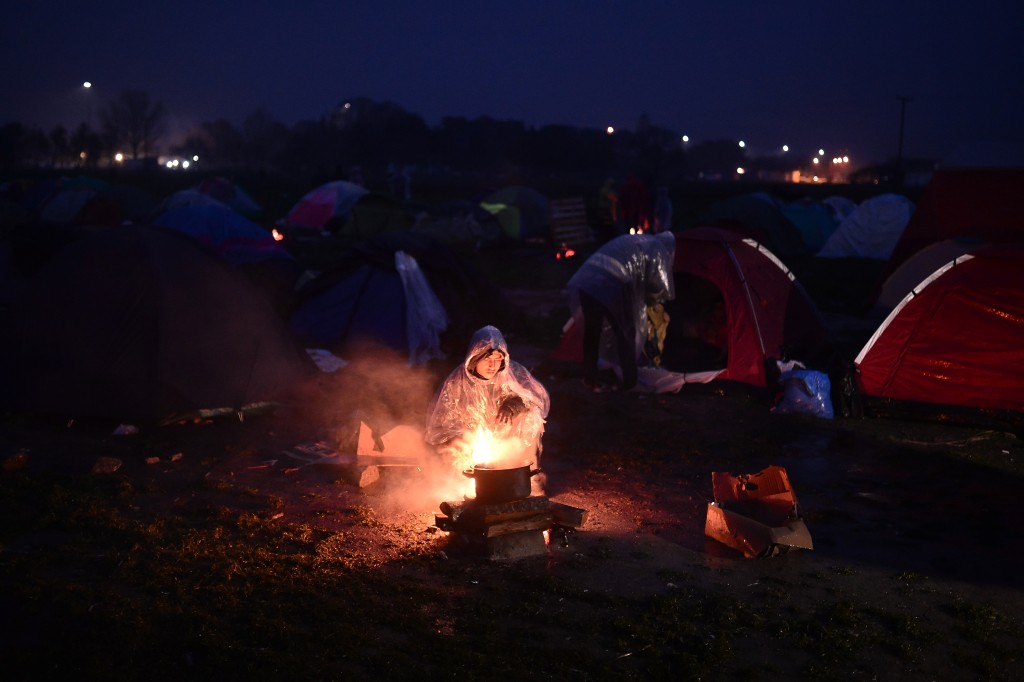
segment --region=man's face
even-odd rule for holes
[[[477,363],[475,370],[478,375],[487,380],[492,379],[500,369],[504,360],[503,354],[499,350],[494,350]]]

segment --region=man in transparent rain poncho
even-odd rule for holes
[[[425,440],[436,448],[443,461],[457,469],[469,468],[479,460],[480,441],[487,441],[491,460],[532,461],[539,457],[544,426],[550,403],[548,392],[523,365],[510,359],[507,344],[501,332],[494,326],[486,326],[473,333],[464,362],[448,375],[428,408]]]
[[[584,382],[595,391],[633,389],[638,381],[638,362],[643,354],[651,326],[661,326],[659,340],[663,342],[664,328],[669,322],[662,303],[675,299],[675,289],[673,268],[676,244],[673,232],[665,232],[654,235],[640,234],[619,236],[607,242],[588,258],[567,283],[574,323],[582,325]],[[602,382],[599,360],[612,364],[617,356],[619,384]],[[605,334],[606,327],[612,334]]]

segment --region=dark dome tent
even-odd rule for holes
[[[160,420],[174,414],[226,408],[238,410],[255,404],[280,400],[316,374],[315,366],[293,341],[282,320],[244,275],[188,238],[173,231],[147,227],[119,227],[87,235],[67,245],[30,280],[11,309],[10,326],[2,338],[3,402],[8,409],[66,416],[145,420]]]

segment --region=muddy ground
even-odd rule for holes
[[[594,393],[585,389],[577,373],[550,370],[543,361],[550,349],[511,328],[507,332],[513,358],[534,369],[553,397],[541,461],[546,494],[553,500],[588,510],[585,526],[551,543],[546,555],[518,560],[524,571],[539,571],[570,582],[580,591],[631,599],[669,594],[684,587],[725,595],[751,605],[781,603],[801,619],[838,600],[868,613],[894,612],[930,635],[914,639],[915,652],[906,656],[881,646],[862,651],[838,676],[856,679],[1012,679],[1022,674],[1020,614],[1024,612],[1019,541],[1024,515],[1020,505],[1024,450],[1015,435],[997,429],[892,419],[826,419],[772,413],[770,393],[728,383],[686,386],[677,394]],[[465,562],[467,573],[486,571],[486,561],[462,555],[433,523],[440,502],[452,494],[429,462],[412,479],[384,480],[361,489],[338,464],[306,465],[286,454],[304,443],[343,443],[359,413],[380,423],[417,420],[416,407],[449,367],[441,363],[410,370],[400,358],[366,360],[351,358],[353,364],[328,380],[308,399],[260,416],[187,420],[125,436],[113,435],[115,425],[8,417],[2,421],[4,477],[118,477],[134,483],[134,513],[154,516],[206,509],[248,511],[283,525],[312,527],[327,533],[345,532],[351,553],[369,570],[415,572],[399,561],[412,546],[442,562]],[[752,560],[704,536],[712,472],[755,473],[771,465],[786,467],[814,547]],[[774,650],[770,632],[737,639],[726,676],[762,669],[766,679],[801,677],[816,668],[808,650]],[[990,610],[1000,622],[989,641],[973,642],[964,632],[963,603]],[[564,312],[559,292],[549,292],[550,307],[539,306],[535,295],[508,293],[525,310],[560,323]],[[5,554],[31,552],[35,541],[27,529],[7,528],[2,542]],[[606,652],[609,661],[643,660],[643,648]],[[121,468],[110,474],[91,473],[99,457],[118,458]],[[400,387],[369,385],[392,370],[401,378]],[[358,524],[351,509],[370,509],[376,523]],[[617,675],[611,666],[610,677],[644,678],[642,666]],[[519,599],[513,590],[500,597],[513,612]],[[241,487],[248,495],[223,494]]]

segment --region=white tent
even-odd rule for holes
[[[913,202],[900,194],[884,194],[862,201],[848,217],[842,221],[817,254],[818,257],[829,258],[856,257],[883,260],[888,260],[915,209]]]

